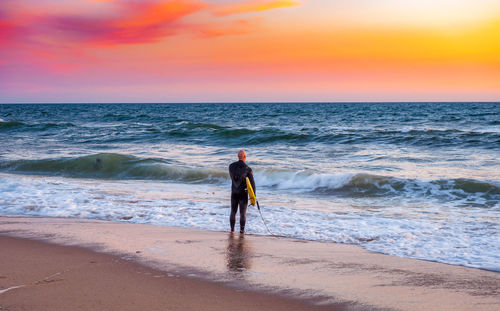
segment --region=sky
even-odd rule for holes
[[[500,0],[182,0],[0,0],[0,103],[35,102],[230,102],[391,101],[500,101]]]

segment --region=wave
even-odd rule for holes
[[[58,175],[67,177],[82,178],[125,179],[139,179],[172,180],[184,182],[206,182],[211,183],[216,182],[221,179],[227,179],[227,171],[208,169],[198,169],[172,165],[168,160],[149,158],[142,159],[134,156],[110,153],[103,153],[93,155],[74,158],[67,158],[36,160],[22,160],[0,163],[0,169],[11,172],[36,174],[47,175]]]
[[[0,121],[0,130],[20,129],[24,130],[25,129],[30,130],[41,131],[53,129],[58,129],[71,127],[75,127],[76,125],[70,122],[46,123],[35,123],[31,124],[18,121]]]
[[[207,123],[191,122],[181,121],[179,124],[191,129],[214,129],[212,130],[226,129],[230,127],[226,126],[211,123]]]
[[[274,128],[255,128],[233,127],[211,123],[203,123],[182,121],[175,124],[173,128],[169,127],[166,131],[166,135],[176,138],[190,138],[195,137],[199,140],[205,140],[209,143],[214,142],[221,142],[225,144],[232,144],[241,145],[239,144],[255,145],[266,144],[276,142],[295,142],[297,143],[314,141],[314,137],[307,134],[289,132]]]
[[[104,121],[105,120],[121,121],[125,121],[132,120],[137,117],[133,115],[127,115],[112,113],[108,113],[103,116]]]
[[[160,142],[167,140],[190,142],[194,140],[201,144],[231,146],[254,146],[274,144],[293,144],[302,145],[312,143],[331,145],[382,144],[413,146],[421,146],[435,148],[460,145],[469,148],[497,149],[500,141],[500,132],[495,125],[490,125],[468,130],[451,128],[432,128],[406,127],[389,129],[354,127],[325,127],[311,123],[313,125],[288,124],[284,127],[271,126],[269,121],[265,126],[258,126],[246,127],[232,124],[213,122],[197,122],[178,119],[171,121],[162,121],[146,115],[133,116],[109,113],[103,116],[105,120],[121,121],[118,126],[110,128],[105,125],[98,125],[92,130],[99,131],[105,131],[110,134],[99,139],[98,143],[115,143],[124,141],[141,143],[145,141]],[[78,137],[87,134],[88,128],[84,126],[78,126],[70,122],[33,122],[25,123],[18,121],[5,121],[0,121],[0,131],[10,132],[15,131],[45,132],[50,131],[65,136],[70,133],[72,137]],[[148,123],[141,123],[144,118],[148,119]],[[98,126],[105,126],[104,130]]]
[[[60,128],[74,127],[77,126],[73,123],[69,122],[63,122],[59,123],[45,123],[37,124],[37,126],[41,126],[44,128],[42,129]]]
[[[5,129],[9,129],[23,126],[25,123],[17,121],[7,121],[1,120],[0,123],[0,130]]]
[[[462,145],[468,147],[496,148],[497,143],[500,139],[500,133],[494,128],[487,128],[476,130],[440,129],[425,128],[421,129],[408,128],[396,129],[344,128],[325,129],[313,126],[298,126],[285,129],[274,127],[238,127],[222,125],[211,123],[202,123],[182,121],[167,126],[160,129],[161,137],[165,139],[165,135],[174,139],[186,140],[194,138],[198,141],[210,144],[238,145],[263,145],[281,143],[305,144],[309,143],[334,144],[341,144],[378,143],[415,146],[440,147]]]
[[[445,179],[429,181],[359,173],[333,174],[314,174],[303,172],[286,172],[265,171],[255,173],[260,186],[274,188],[279,190],[304,191],[321,194],[354,197],[396,196],[425,197],[446,200],[481,199],[489,201],[484,203],[489,206],[495,205],[500,202],[500,186],[494,182],[481,181],[463,178],[453,179]]]
[[[444,179],[427,181],[361,173],[329,174],[321,174],[304,171],[283,171],[268,169],[255,172],[257,187],[272,190],[311,193],[318,195],[352,197],[373,197],[392,196],[415,197],[445,200],[469,200],[476,203],[480,200],[486,206],[496,206],[500,201],[500,183],[493,181],[483,181],[463,178],[453,179]],[[229,184],[229,178],[226,168],[211,168],[189,167],[180,165],[168,160],[157,158],[142,158],[129,155],[110,153],[102,153],[74,158],[66,158],[35,160],[23,160],[0,162],[0,171],[24,174],[55,175],[78,178],[115,179],[137,179],[164,180],[191,183]]]

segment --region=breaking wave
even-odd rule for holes
[[[186,167],[176,166],[166,160],[161,159],[147,158],[142,159],[134,156],[110,153],[102,153],[93,155],[74,158],[67,158],[36,160],[20,160],[3,163],[0,163],[0,169],[11,172],[36,174],[45,175],[58,175],[67,177],[82,178],[125,179],[139,179],[172,180],[184,182],[214,182],[218,180],[227,178],[227,173],[224,171],[208,169],[197,169]]]
[[[429,181],[360,173],[330,174],[320,174],[312,172],[301,171],[297,172],[272,170],[267,169],[254,172],[258,188],[262,188],[298,192],[311,192],[317,194],[331,196],[360,197],[407,196],[418,196],[424,198],[434,198],[444,200],[468,200],[475,203],[480,198],[485,206],[493,206],[500,202],[500,186],[495,182],[462,178],[433,180]],[[82,157],[34,160],[23,160],[0,162],[1,171],[25,174],[54,175],[77,178],[116,179],[138,179],[161,180],[191,183],[225,184],[229,182],[229,176],[226,168],[206,168],[182,166],[166,159],[154,158],[142,158],[129,155],[110,153],[102,153]]]
[[[473,203],[480,199],[485,206],[494,206],[500,202],[500,186],[494,182],[481,181],[463,178],[455,179],[446,179],[427,181],[368,174],[312,174],[304,172],[279,172],[266,171],[255,174],[259,185],[276,189],[302,192],[307,191],[319,194],[352,197],[378,197],[389,196],[422,197],[446,200],[468,200]]]

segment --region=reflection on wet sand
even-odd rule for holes
[[[232,234],[230,234],[228,240],[226,255],[227,268],[229,272],[239,276],[243,276],[243,273],[247,270],[251,268],[251,264],[250,260],[251,254],[251,250],[250,246],[245,239],[245,235],[240,235],[236,237]]]

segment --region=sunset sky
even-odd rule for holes
[[[0,0],[0,102],[201,102],[296,101],[500,101],[500,0],[341,0],[172,0]]]

